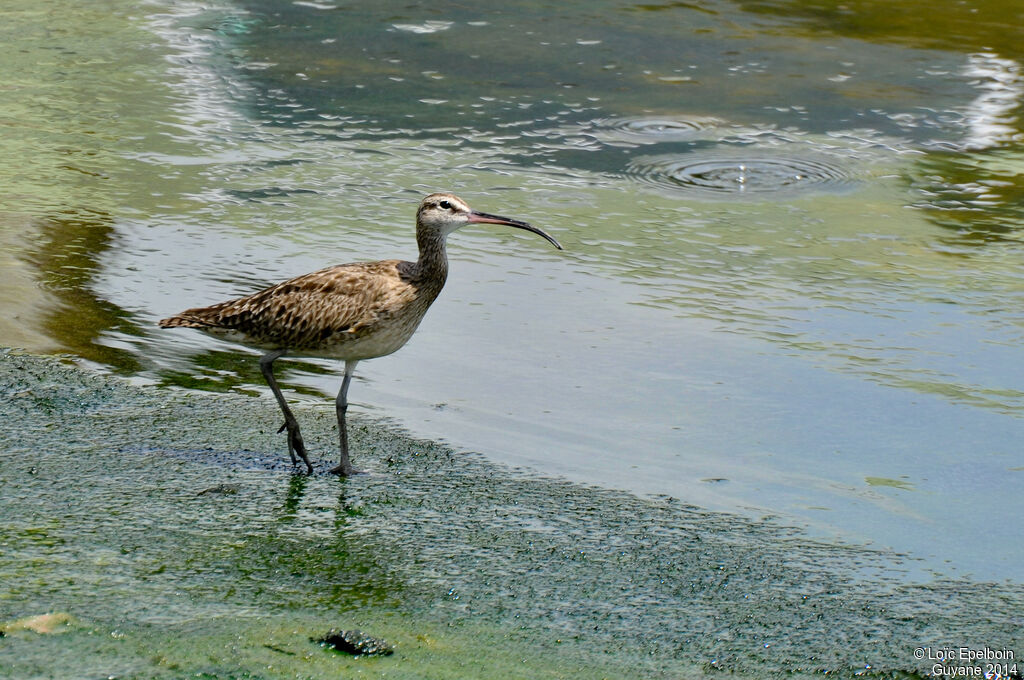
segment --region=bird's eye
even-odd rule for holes
[[[450,202],[446,200],[443,200],[439,203],[439,207],[446,210],[451,210],[452,206]]]

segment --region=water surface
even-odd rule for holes
[[[677,497],[705,508],[759,517],[767,513],[815,533],[919,557],[917,579],[932,573],[989,581],[1020,580],[1022,545],[1022,300],[1021,16],[1012,3],[994,1],[936,9],[919,3],[640,3],[603,2],[560,5],[361,4],[252,2],[63,5],[13,3],[5,11],[10,83],[0,106],[5,262],[3,344],[73,352],[94,367],[153,382],[266,396],[252,353],[193,334],[159,331],[154,320],[191,305],[215,302],[330,263],[415,255],[410,228],[417,200],[430,190],[454,190],[477,208],[527,219],[553,232],[567,249],[556,253],[538,239],[476,227],[452,236],[448,286],[409,346],[388,359],[363,363],[351,392],[355,415],[385,415],[397,425],[496,461],[607,488]],[[338,389],[338,368],[328,361],[282,365],[285,383],[316,402]]]

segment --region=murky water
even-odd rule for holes
[[[389,358],[362,364],[352,391],[354,417],[385,416],[415,434],[545,474],[643,494],[668,494],[704,508],[756,517],[767,513],[816,534],[913,555],[915,580],[934,573],[991,581],[1020,580],[1024,414],[1021,109],[1024,17],[1013,3],[994,1],[937,8],[917,2],[643,4],[611,3],[487,5],[305,2],[163,3],[139,6],[113,1],[69,8],[60,3],[8,3],[2,11],[8,81],[0,105],[0,238],[4,244],[0,344],[72,352],[101,370],[197,389],[265,394],[252,353],[193,334],[158,331],[153,321],[188,306],[218,301],[329,263],[415,255],[410,223],[420,195],[451,189],[480,209],[527,219],[555,233],[567,251],[554,252],[538,239],[481,228],[462,230],[449,242],[453,269],[446,289],[409,346]],[[286,383],[318,403],[338,388],[337,365],[298,361],[282,366]]]

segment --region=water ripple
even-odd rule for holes
[[[602,141],[612,142],[653,143],[692,139],[705,131],[717,128],[723,123],[715,118],[696,117],[627,117],[598,119],[593,121],[585,132]]]
[[[752,149],[741,152],[717,151],[638,157],[626,166],[626,176],[656,187],[676,191],[698,192],[707,195],[732,196],[745,194],[792,193],[808,191],[837,191],[847,189],[858,180],[858,173],[838,159],[809,155],[774,154]]]

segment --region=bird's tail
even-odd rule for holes
[[[208,328],[211,324],[201,318],[184,313],[163,319],[158,322],[159,327],[164,328],[186,327],[189,328]]]

